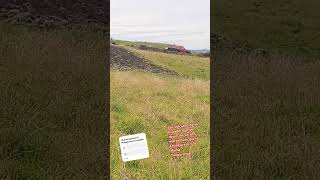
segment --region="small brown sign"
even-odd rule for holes
[[[191,156],[190,149],[191,151],[191,146],[196,143],[197,137],[197,136],[194,131],[194,128],[199,124],[181,124],[177,125],[169,126],[167,131],[168,135],[168,139],[170,154],[174,157],[184,157]],[[184,147],[190,147],[188,152],[181,152],[181,148],[183,148]]]

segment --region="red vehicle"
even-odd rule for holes
[[[179,52],[188,53],[190,53],[190,51],[189,51],[182,46],[180,46],[178,47],[179,51]]]
[[[190,51],[186,49],[182,46],[177,46],[173,47],[167,47],[166,50],[170,51],[174,51],[184,53],[192,53]]]

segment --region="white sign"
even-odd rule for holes
[[[120,137],[119,140],[121,151],[122,160],[125,162],[129,161],[136,160],[144,159],[149,157],[149,153],[147,143],[146,137],[145,133],[141,133],[139,134],[129,135]]]

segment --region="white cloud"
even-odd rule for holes
[[[184,45],[186,48],[195,49],[209,48],[210,44],[210,0],[127,0],[111,0],[111,36],[114,38],[138,41],[169,42]]]

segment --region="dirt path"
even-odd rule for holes
[[[127,70],[132,69],[146,71],[154,73],[159,73],[177,76],[179,74],[175,72],[159,66],[155,65],[148,61],[135,55],[135,54],[123,48],[117,46],[111,45],[110,49],[111,59],[111,68],[114,68],[122,70]]]

